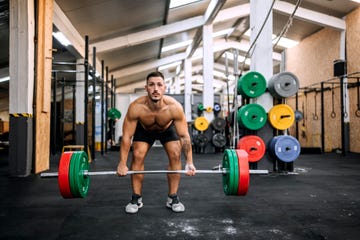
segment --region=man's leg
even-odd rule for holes
[[[131,166],[131,170],[144,170],[144,160],[147,154],[147,153],[151,146],[147,143],[145,142],[135,141],[137,142],[133,142],[133,152]],[[144,178],[144,174],[133,174],[132,176],[131,174],[131,179],[133,194],[141,195],[142,191],[142,183]]]
[[[142,190],[143,174],[132,174],[131,177],[132,188],[133,192],[131,201],[126,205],[125,210],[127,213],[131,213],[131,214],[139,212],[138,211],[140,207],[141,209],[143,205],[141,196]],[[137,141],[133,143],[133,153],[131,165],[131,170],[144,170],[144,160],[147,153],[151,145],[145,142],[139,142]]]
[[[171,141],[164,144],[165,149],[167,153],[169,160],[168,170],[181,170],[182,166],[181,165],[181,148],[180,141]],[[167,177],[168,179],[169,195],[175,194],[177,193],[180,181],[180,174],[168,174]]]
[[[172,209],[172,211],[177,212],[184,212],[185,208],[183,204],[181,203],[177,194],[179,186],[181,174],[169,174],[167,175],[168,179],[168,184],[169,188],[168,197],[166,204],[167,207]],[[170,141],[165,144],[164,145],[169,159],[169,163],[168,170],[181,170],[181,148],[180,141]]]

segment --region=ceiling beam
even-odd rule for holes
[[[111,74],[117,79],[122,78],[155,68],[178,61],[184,60],[187,56],[185,52],[160,59],[152,61],[148,61],[144,63],[137,64],[117,70],[108,72]],[[214,41],[214,53],[224,51],[230,49],[237,49],[242,52],[247,52],[248,48],[249,48],[250,44],[247,40],[241,40],[240,42],[234,41],[227,41],[223,39],[218,40]],[[193,57],[194,59],[202,57],[202,48],[198,48]],[[277,61],[281,61],[281,54],[274,52],[273,55],[273,59]]]
[[[236,18],[241,18],[246,17],[250,15],[250,4],[248,3],[222,10],[219,12],[214,20],[214,23],[218,23],[230,20]]]
[[[72,46],[76,52],[75,56],[79,58],[84,58],[85,52],[85,41],[83,37],[81,36],[77,30],[72,24],[65,14],[61,9],[58,4],[54,1],[53,11],[53,23],[60,32],[71,42]]]
[[[294,16],[295,16],[295,18],[299,19],[319,25],[324,27],[328,27],[336,29],[341,31],[346,29],[346,24],[345,20],[328,15],[318,12],[300,7],[299,7],[296,12]],[[274,11],[284,14],[289,15],[291,15],[296,5],[282,1],[276,1],[274,5]]]
[[[204,23],[205,25],[212,24],[217,15],[224,4],[226,2],[223,0],[213,0],[209,3],[208,7],[205,12],[204,17]],[[187,57],[191,57],[199,46],[202,40],[202,35],[203,29],[197,29],[197,31],[194,38],[192,43],[188,48],[186,52],[188,53]]]
[[[105,52],[110,51],[114,49],[122,48],[136,45],[151,41],[160,39],[167,36],[202,26],[204,22],[203,15],[195,17],[162,26],[153,28],[146,30],[133,33],[124,36],[116,37],[111,39],[95,42],[89,46],[91,47],[95,46],[98,52]]]
[[[77,58],[85,58],[85,40],[77,30],[72,24],[71,22],[55,1],[54,0],[53,9],[53,23],[58,30],[71,42],[71,45],[64,47]],[[89,57],[88,61],[91,66],[93,62],[92,60],[93,48],[89,48]],[[101,61],[96,57],[96,67],[97,71],[101,70]]]
[[[164,65],[168,64],[185,59],[186,55],[185,53],[180,53],[171,56],[156,60],[152,61],[150,61],[130,66],[119,70],[111,71],[108,73],[114,75],[114,78],[118,79],[119,77],[123,78],[134,74],[152,69]]]
[[[123,36],[118,37],[96,42],[90,44],[91,49],[94,45],[98,52],[105,52],[110,51],[114,49],[122,48],[132,46],[151,41],[160,39],[170,35],[185,31],[199,27],[203,25],[212,15],[208,12],[205,16],[200,16],[195,17],[173,23],[130,34]],[[239,18],[250,15],[250,9],[249,4],[244,4],[239,6],[238,6],[219,11],[214,20],[214,23],[218,23],[223,21],[227,21],[234,18]]]
[[[211,0],[211,1],[208,6],[205,12],[204,17],[204,25],[212,24],[212,23],[216,17],[220,10],[223,6],[225,4],[226,0]]]

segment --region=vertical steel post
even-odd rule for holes
[[[345,124],[344,117],[345,119],[344,106],[344,76],[340,77],[340,89],[341,111],[341,141],[342,155],[345,156],[346,156],[346,144],[345,139],[346,135],[345,130]]]
[[[92,107],[92,140],[91,155],[92,159],[95,159],[95,132],[96,123],[95,125],[96,107],[96,85],[96,47],[93,47],[93,59],[92,74],[93,84]]]
[[[105,121],[106,137],[106,144],[105,151],[107,154],[107,144],[108,136],[107,131],[108,133],[108,68],[106,65],[105,73],[106,71],[105,86]]]
[[[101,155],[105,154],[104,153],[104,143],[107,141],[104,138],[104,62],[102,59],[101,64]]]
[[[88,81],[89,73],[88,56],[89,40],[88,36],[85,36],[85,49],[84,66],[85,70],[84,77],[85,84],[84,82],[84,92],[85,90],[84,99],[84,149],[87,153],[88,145]]]
[[[324,152],[325,152],[325,117],[324,104],[325,106],[324,97],[324,90],[325,92],[324,86],[324,82],[321,82],[321,151]]]
[[[299,139],[299,131],[298,133],[299,126],[299,122],[295,120],[295,133],[296,139]],[[297,112],[298,110],[298,99],[299,95],[298,97],[298,91],[296,94],[295,103],[295,108]]]
[[[72,137],[75,144],[76,141],[76,137],[75,130],[76,128],[75,123],[76,107],[76,87],[74,83],[72,86],[73,94],[73,98],[72,96],[73,101],[72,110]]]
[[[61,135],[62,147],[64,147],[64,130],[65,118],[64,120],[65,116],[65,79],[63,76],[62,80],[62,84],[61,89],[62,90],[61,94],[62,98],[61,111]]]
[[[53,105],[52,124],[52,128],[51,126],[52,132],[52,148],[51,146],[52,151],[52,155],[55,155],[57,150],[57,111],[57,101],[56,97],[57,91],[57,74],[55,71],[53,74]]]

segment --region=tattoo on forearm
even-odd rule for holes
[[[189,152],[191,149],[191,145],[189,140],[185,138],[182,138],[182,149],[185,155],[186,156]]]

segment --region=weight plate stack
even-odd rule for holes
[[[265,110],[261,105],[254,103],[250,104],[243,105],[238,111],[237,114],[237,119],[238,123],[241,127],[246,128],[252,130],[258,130],[262,128],[266,123],[267,119],[267,114]]]
[[[258,72],[254,71],[250,71],[240,77],[237,83],[237,89],[238,93],[245,97],[251,98],[255,98],[258,97],[264,93],[266,89],[266,80],[262,74]]]
[[[231,196],[232,195],[238,195],[239,177],[240,172],[239,171],[239,163],[237,155],[235,151],[235,150],[231,149],[233,150],[230,151],[232,156],[230,159],[230,163],[232,163],[232,168],[231,168],[233,173],[232,186]]]
[[[203,131],[207,130],[209,126],[209,122],[208,121],[205,117],[201,116],[199,117],[197,117],[194,122],[194,128],[199,131]]]
[[[246,151],[241,149],[237,149],[236,152],[237,157],[238,161],[239,179],[238,184],[237,195],[243,196],[246,195],[249,187],[250,181],[249,168],[249,164],[248,155]]]
[[[300,145],[297,139],[289,135],[278,135],[280,136],[275,136],[270,142],[269,146],[269,150],[270,156],[284,162],[292,162],[296,160],[299,157],[301,149]]]
[[[265,143],[264,142],[259,136],[253,135],[248,135],[239,139],[237,146],[237,149],[242,149],[246,151],[248,155],[248,161],[251,162],[256,162],[261,160],[265,153],[266,149]]]
[[[205,147],[208,143],[209,140],[208,139],[206,135],[202,133],[200,133],[194,136],[194,145],[198,147]]]
[[[61,156],[58,169],[58,184],[60,192],[63,198],[73,198],[70,187],[69,176],[70,163],[72,155],[72,152],[64,152]]]
[[[70,186],[73,197],[78,198],[85,198],[87,195],[89,187],[90,180],[89,176],[83,174],[84,171],[88,171],[89,169],[88,159],[87,154],[83,151],[75,151],[72,155],[70,163],[69,175],[70,177]]]
[[[225,119],[218,117],[217,117],[213,119],[211,123],[211,125],[213,128],[214,129],[218,131],[222,131],[224,130],[226,126],[226,122]]]
[[[120,119],[121,117],[121,112],[115,108],[110,108],[108,111],[108,117],[113,120]]]
[[[229,159],[232,155],[230,151],[230,149],[226,149],[224,152],[222,163],[222,167],[228,171],[225,174],[224,173],[222,178],[223,182],[223,189],[225,194],[227,195],[231,195],[231,192],[233,188],[231,180],[232,176],[231,172]]]
[[[285,104],[280,104],[273,106],[270,110],[268,114],[268,118],[271,125],[276,129],[280,130],[284,130],[290,128],[293,124],[295,120],[295,115],[293,110],[289,105]]]
[[[225,136],[221,133],[217,133],[215,134],[214,134],[212,138],[212,142],[215,147],[220,148],[224,147],[226,144],[226,140]]]
[[[298,79],[293,73],[289,72],[283,72],[276,74],[271,77],[271,78],[268,82],[268,89],[271,95],[276,98],[285,98],[293,96],[298,92],[299,86],[299,81]]]

